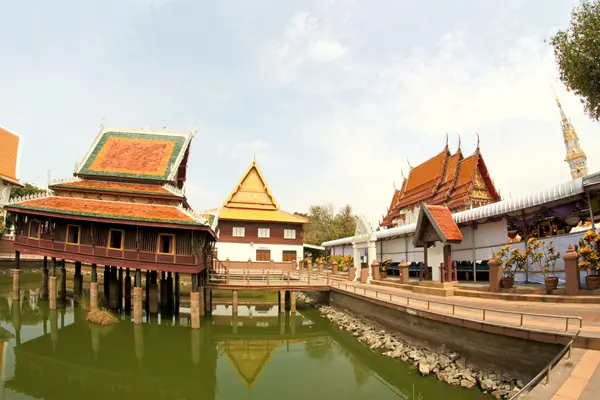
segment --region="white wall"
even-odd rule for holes
[[[296,250],[297,256],[297,260],[303,258],[303,245],[288,245],[260,244],[238,243],[222,242],[220,241],[215,244],[218,251],[218,260],[225,261],[228,257],[230,261],[248,261],[249,258],[252,261],[256,261],[256,249],[269,249],[271,253],[271,259],[275,262],[283,262],[283,250],[290,251]]]

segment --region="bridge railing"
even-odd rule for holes
[[[253,269],[233,269],[229,268],[222,271],[215,269],[209,273],[209,281],[211,284],[232,285],[282,285],[280,284],[291,285],[324,286],[329,285],[329,274],[321,274],[308,270],[289,270],[265,269],[261,270]]]

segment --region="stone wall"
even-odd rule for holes
[[[353,296],[336,291],[332,291],[328,294],[330,305],[368,318],[399,334],[407,341],[435,351],[447,349],[457,352],[473,364],[485,368],[516,374],[525,379],[531,379],[560,351],[562,345],[518,338],[476,330],[465,327],[412,315],[406,312],[370,302]],[[310,293],[317,300],[322,301],[326,298],[325,294]]]

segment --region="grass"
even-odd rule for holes
[[[119,318],[108,310],[103,308],[99,308],[88,313],[86,320],[94,324],[105,326],[114,324],[119,322]]]

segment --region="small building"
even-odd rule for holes
[[[0,127],[0,211],[9,200],[11,192],[14,188],[23,187],[18,177],[18,171],[20,150],[20,139],[19,135],[4,128]],[[4,217],[4,212],[2,211],[2,217]]]
[[[495,187],[482,156],[478,140],[475,152],[468,157],[464,157],[459,143],[456,153],[451,153],[446,139],[446,145],[440,153],[410,170],[408,178],[404,179],[400,190],[395,189],[390,206],[380,224],[381,227],[388,228],[416,223],[419,213],[419,207],[421,203],[433,205],[446,205],[453,213],[497,202],[501,200],[499,193]]]
[[[308,222],[306,218],[281,210],[272,193],[257,164],[254,160],[244,174],[223,205],[218,211],[219,219],[219,235],[216,255],[220,261],[228,260],[242,262],[284,262],[295,261],[303,257],[303,226]]]
[[[17,263],[21,252],[52,258],[54,267],[57,259],[66,260],[76,262],[76,275],[81,275],[81,263],[91,264],[94,281],[96,265],[104,266],[105,294],[110,304],[120,306],[124,268],[128,279],[130,271],[135,272],[136,287],[141,284],[140,271],[147,271],[146,299],[150,299],[150,312],[156,312],[157,273],[162,273],[161,287],[171,287],[170,296],[161,297],[161,306],[166,300],[172,307],[173,281],[170,273],[175,273],[176,290],[178,291],[179,273],[191,274],[195,291],[211,265],[211,256],[215,241],[216,217],[195,212],[189,209],[183,189],[185,183],[188,159],[193,132],[172,132],[102,127],[86,155],[76,168],[72,178],[49,182],[49,191],[41,195],[14,200],[5,207],[16,223],[15,247]]]

